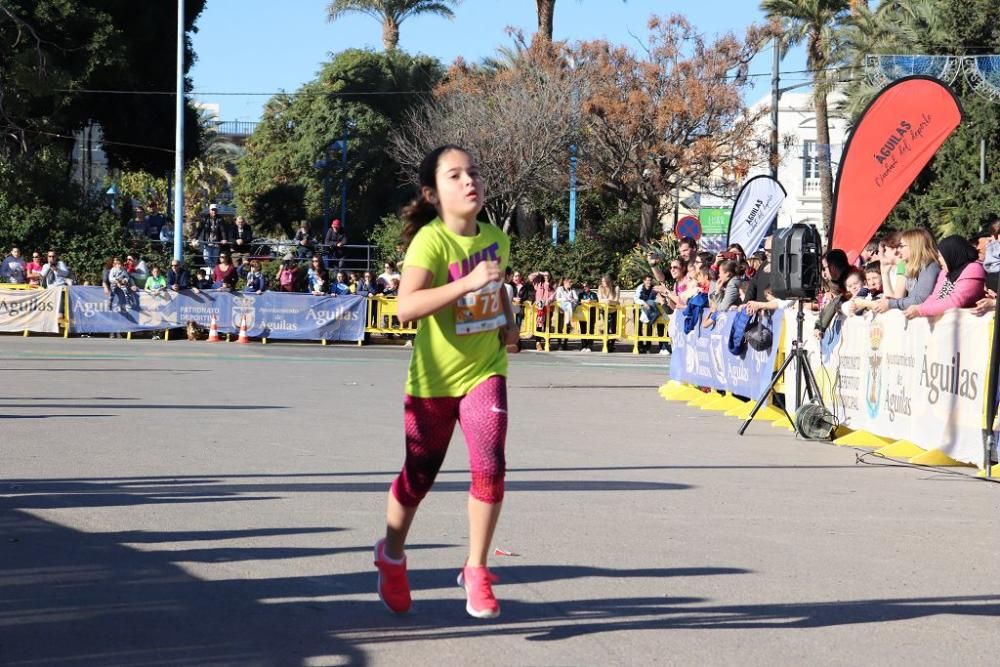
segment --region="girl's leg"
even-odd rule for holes
[[[403,557],[406,538],[419,503],[430,489],[442,464],[453,433],[458,414],[459,398],[421,398],[406,396],[404,402],[404,424],[406,443],[406,457],[403,469],[392,484],[388,498],[385,552],[390,558],[399,559]]]
[[[484,381],[462,398],[459,407],[459,421],[467,443],[472,479],[468,504],[469,520],[469,552],[467,564],[471,568],[485,565],[503,500],[505,469],[505,443],[508,420],[506,382],[503,376],[493,376]]]

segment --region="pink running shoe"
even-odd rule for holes
[[[378,596],[388,610],[398,614],[405,614],[410,610],[412,602],[407,576],[405,555],[401,562],[395,563],[388,560],[384,552],[384,539],[377,541],[374,550],[374,564],[379,571],[378,584]]]
[[[499,577],[491,573],[486,566],[472,567],[465,566],[458,577],[458,585],[465,589],[467,597],[466,609],[468,614],[475,618],[483,619],[496,618],[500,613],[499,605],[492,591],[492,583],[499,583]]]

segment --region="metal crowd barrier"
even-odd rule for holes
[[[62,303],[61,308],[62,314],[57,323],[62,330],[61,336],[65,338],[69,338],[69,328],[70,310],[68,290],[63,289],[61,300]],[[39,290],[41,287],[37,285],[6,283],[0,283],[0,290],[21,291]],[[25,329],[22,334],[25,338],[30,335],[30,330]]]

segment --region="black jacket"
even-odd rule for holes
[[[182,268],[177,273],[172,267],[168,269],[166,276],[168,288],[172,288],[174,285],[178,285],[180,289],[188,289],[190,285],[188,269]]]
[[[213,220],[210,216],[203,219],[196,236],[199,241],[203,243],[213,243],[228,242],[230,238],[227,227],[221,217],[215,217],[213,225]]]
[[[249,252],[253,236],[251,226],[245,222],[241,230],[238,225],[234,225],[231,231],[231,238],[235,252],[238,247],[239,252]],[[243,241],[241,245],[236,243],[239,239]]]

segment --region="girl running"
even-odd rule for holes
[[[405,462],[388,495],[385,538],[375,544],[379,597],[392,612],[406,613],[412,603],[406,570],[405,541],[420,502],[429,491],[442,464],[457,421],[467,441],[472,481],[468,501],[469,553],[457,582],[466,590],[468,614],[477,618],[494,618],[500,609],[492,590],[493,576],[487,568],[487,555],[503,501],[505,466],[504,448],[508,420],[506,389],[507,359],[505,346],[518,343],[518,332],[502,279],[509,258],[510,240],[498,227],[476,222],[484,201],[483,185],[478,168],[469,152],[457,146],[445,145],[430,152],[419,165],[420,196],[404,209],[404,243],[408,244],[398,297],[398,315],[401,321],[419,321],[404,397]]]

